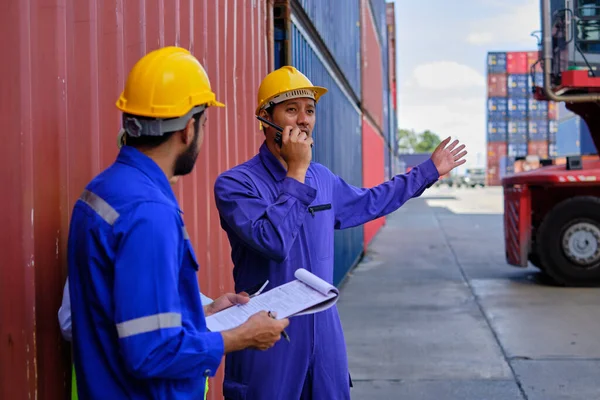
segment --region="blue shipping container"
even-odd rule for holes
[[[510,120],[508,123],[508,143],[514,143],[516,144],[527,143],[527,139],[528,129],[527,122],[526,120],[516,121]]]
[[[386,40],[387,35],[387,31],[386,4],[386,0],[369,0],[371,8],[374,18],[375,26],[381,41]],[[320,3],[323,4],[323,2]]]
[[[514,157],[503,156],[500,161],[499,171],[499,175],[500,179],[503,179],[506,175],[510,175],[514,173],[514,164],[515,160]]]
[[[529,127],[528,134],[529,140],[533,141],[537,141],[548,140],[549,124],[548,120],[543,119],[535,120],[529,119]]]
[[[508,103],[507,98],[499,97],[492,97],[488,99],[488,112],[489,120],[499,120],[503,119],[507,117],[507,107]]]
[[[431,157],[431,153],[416,153],[412,154],[400,154],[398,157],[400,162],[401,162],[405,169],[414,167],[426,161]],[[400,171],[403,173],[406,171]]]
[[[576,114],[575,114],[566,108],[566,103],[564,102],[560,102],[558,103],[558,107],[557,114],[558,120],[562,120],[576,116]]]
[[[581,121],[579,117],[574,117],[561,121],[558,126],[558,131],[556,134],[556,156],[561,157],[581,154],[580,142],[581,126]]]
[[[398,142],[397,137],[396,135],[399,127],[398,124],[398,119],[396,110],[392,110],[394,111],[391,113],[393,120],[393,133],[391,134],[392,142],[392,152],[396,157],[398,153]]]
[[[527,142],[527,135],[517,134],[513,134],[509,133],[507,139],[507,143],[512,144],[526,144]]]
[[[360,12],[360,0],[345,0],[342,8],[334,2],[324,2],[320,0],[299,0],[300,5],[314,25],[320,36],[341,69],[357,97],[361,99],[361,54],[360,27],[361,23]],[[297,20],[292,14],[292,22]],[[384,22],[385,26],[385,4],[384,6]]]
[[[488,125],[487,134],[488,142],[505,142],[507,138],[507,129],[508,123],[505,121],[488,121]]]
[[[528,96],[528,74],[509,74],[507,80],[507,89],[508,97],[515,98],[523,98]]]
[[[387,29],[383,32],[384,36],[381,41],[382,61],[382,85],[383,91],[382,95],[383,97],[382,101],[383,107],[383,132],[384,142],[386,146],[390,146],[391,127],[390,118],[391,104],[392,100],[390,91],[389,72],[389,57],[388,50],[389,44],[387,36]],[[386,20],[385,16],[386,7],[384,0],[383,5],[384,18],[383,22],[385,26]]]
[[[505,52],[492,52],[487,54],[487,68],[489,73],[506,73],[506,62],[507,60]]]
[[[508,156],[511,157],[524,157],[526,156],[528,151],[528,147],[527,143],[521,144],[523,143],[515,143],[513,144],[509,143],[507,147],[508,147]]]
[[[556,135],[558,131],[558,127],[559,125],[558,121],[550,120],[548,123],[549,129],[548,139],[551,143],[556,141]]]
[[[543,73],[535,73],[533,77],[529,72],[528,75],[528,91],[530,96],[534,95],[533,94],[533,90],[534,84],[539,87],[543,87]]]
[[[589,128],[585,122],[581,118],[580,127],[581,127],[580,132],[580,139],[581,155],[593,155],[598,154],[598,150],[596,148],[592,137]]]
[[[548,102],[544,101],[538,101],[532,98],[528,99],[528,109],[529,117],[532,118],[539,119],[544,118],[548,119]]]
[[[384,180],[388,180],[390,179],[391,169],[391,159],[390,154],[391,150],[388,146],[384,144]]]
[[[323,86],[330,91],[319,101],[319,108],[326,111],[317,113],[315,129],[313,134],[315,142],[313,159],[329,168],[333,173],[339,176],[350,184],[359,187],[363,187],[362,161],[362,119],[361,112],[353,102],[351,96],[339,85],[323,63],[322,59],[310,45],[296,26],[292,23],[292,64],[306,74],[313,84]],[[352,228],[335,232],[334,271],[334,284],[339,284],[361,256],[363,248],[363,226]]]
[[[516,99],[508,98],[508,114],[509,118],[513,119],[522,120],[527,118],[527,112],[528,98]]]
[[[574,117],[560,121],[558,125],[558,131],[556,135],[556,152],[558,156],[579,155],[594,155],[598,153],[587,125],[579,116],[574,116]]]

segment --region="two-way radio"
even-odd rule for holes
[[[257,116],[257,119],[266,124],[272,127],[277,131],[274,139],[275,143],[279,145],[280,148],[282,145],[282,136],[283,128],[276,124],[260,116]],[[313,147],[312,143],[310,147]]]

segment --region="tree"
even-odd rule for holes
[[[415,152],[415,148],[418,142],[418,137],[414,130],[399,129],[397,137],[398,143],[398,152],[401,154],[409,154]]]
[[[416,146],[416,152],[423,153],[429,153],[434,151],[437,146],[441,143],[441,139],[434,133],[429,130],[425,130],[420,136],[420,140]]]
[[[436,147],[440,144],[441,140],[438,135],[428,130],[421,133],[417,133],[413,130],[399,129],[397,137],[398,143],[398,151],[400,154],[423,153],[430,153],[434,151]]]

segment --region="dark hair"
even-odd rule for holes
[[[136,148],[148,148],[150,149],[155,148],[163,144],[169,140],[176,131],[171,132],[167,132],[160,136],[149,136],[143,135],[138,137],[134,137],[126,134],[125,141],[126,145]],[[196,137],[199,133],[199,125],[200,119],[204,111],[195,114],[191,117],[194,119],[194,134]],[[154,120],[155,118],[135,116],[127,114],[125,114],[124,117],[133,117],[141,121],[145,121]]]
[[[265,109],[265,110],[270,117],[272,118],[273,116],[274,111],[275,107],[275,105],[271,105],[271,106]]]

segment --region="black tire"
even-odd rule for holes
[[[539,228],[536,239],[536,253],[544,271],[558,284],[566,286],[600,286],[600,197],[584,196],[566,200],[555,206],[544,218]],[[575,241],[575,236],[570,232],[575,232],[579,235],[583,235],[584,240]],[[582,243],[582,247],[574,249],[581,252],[573,251],[574,242]],[[572,240],[568,242],[567,233]],[[587,249],[588,253],[583,252]]]
[[[530,253],[528,259],[529,262],[535,267],[541,271],[544,271],[544,269],[543,265],[540,260],[539,255],[536,253]]]

